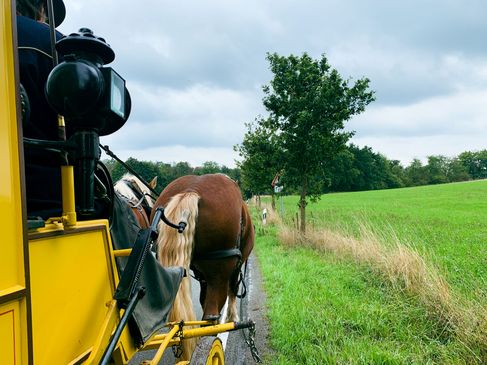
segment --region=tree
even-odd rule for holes
[[[189,175],[193,174],[194,170],[190,165],[188,162],[179,162],[175,164],[173,164],[173,165],[170,171],[171,171],[171,177],[170,175],[171,181],[172,181],[182,176]]]
[[[458,160],[464,165],[472,179],[480,179],[487,178],[487,150],[484,150],[475,152],[467,151],[462,153],[458,156]]]
[[[369,80],[365,78],[359,79],[351,87],[348,80],[344,80],[339,73],[328,64],[327,58],[323,55],[320,60],[315,60],[305,53],[300,57],[292,55],[285,57],[274,53],[266,55],[274,77],[269,84],[263,87],[264,94],[263,103],[270,116],[265,122],[265,126],[275,135],[283,152],[283,164],[286,182],[292,184],[298,189],[300,197],[298,205],[300,210],[300,230],[305,233],[306,225],[306,207],[308,199],[315,200],[319,198],[326,180],[328,165],[335,155],[344,149],[353,132],[344,131],[344,122],[365,110],[365,106],[374,100],[374,92],[369,89]]]
[[[388,175],[388,188],[399,188],[405,186],[405,173],[404,169],[399,160],[387,160],[388,169],[387,167]]]
[[[460,158],[456,157],[451,159],[450,160],[447,175],[449,181],[452,182],[466,181],[470,179],[470,176],[466,168],[459,159]]]
[[[325,192],[338,192],[351,191],[354,183],[360,174],[360,171],[355,166],[355,157],[351,150],[350,146],[342,151],[341,151],[329,162],[329,173],[331,177],[329,186],[325,186]]]
[[[194,174],[198,175],[211,174],[217,173],[221,172],[221,168],[217,162],[211,161],[207,161],[206,163],[205,161],[201,167],[195,167],[194,170]]]
[[[449,182],[447,177],[449,161],[448,158],[442,155],[433,155],[428,157],[428,161],[427,168],[429,175],[429,184],[440,184]]]
[[[265,125],[268,123],[262,119],[258,119],[253,123],[246,123],[247,130],[242,143],[234,146],[234,150],[242,157],[242,161],[237,161],[237,166],[240,167],[242,188],[245,196],[260,195],[269,192],[273,194],[271,183],[275,175],[281,168],[281,164],[280,160],[281,152],[276,141],[276,136]]]
[[[352,144],[349,148],[354,156],[354,168],[360,172],[353,181],[351,188],[356,191],[380,189],[386,187],[384,181],[384,162],[379,155],[373,152],[371,148],[367,146],[360,148]]]
[[[158,173],[157,188],[156,190],[161,191],[172,181],[171,177],[172,172],[171,174],[172,167],[170,164],[162,162],[157,162],[158,169]]]
[[[224,165],[221,168],[221,173],[225,174],[235,181],[237,182],[241,189],[241,172],[239,168],[230,168]]]
[[[361,148],[351,143],[331,161],[331,186],[325,191],[353,191],[395,188],[404,186],[404,169],[398,160],[390,160],[381,154],[373,152],[372,148],[365,146]]]
[[[429,175],[427,167],[423,166],[421,161],[418,159],[413,159],[409,166],[405,168],[406,182],[407,180],[406,186],[414,186],[427,185],[429,181]]]
[[[129,167],[133,169],[146,181],[151,181],[155,177],[159,175],[159,167],[156,163],[148,161],[140,161],[134,158],[130,157],[125,162]],[[119,163],[115,161],[108,165],[113,181],[115,182],[122,178],[123,175],[129,171]]]
[[[170,165],[161,162],[141,161],[131,157],[124,162],[138,174],[147,182],[151,181],[155,177],[157,177],[157,184],[155,190],[160,192],[170,181],[168,177],[168,169],[170,169]],[[103,160],[110,173],[114,183],[122,178],[124,174],[129,173],[129,171],[121,164],[115,160]]]

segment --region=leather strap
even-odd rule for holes
[[[213,260],[224,259],[232,257],[236,257],[241,258],[242,256],[240,249],[236,248],[233,249],[219,250],[204,253],[194,254],[193,259],[194,260]]]

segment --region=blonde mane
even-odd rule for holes
[[[144,195],[144,199],[150,208],[153,208],[154,202],[151,196],[151,192],[149,188],[142,183],[140,179],[133,175],[128,173],[126,173],[114,186],[115,191],[121,196],[127,200],[131,205],[135,206],[140,204],[140,199],[136,195],[133,190],[132,183],[137,187],[138,191]]]

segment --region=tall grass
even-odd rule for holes
[[[364,222],[370,231],[379,236],[396,236],[402,243],[412,247],[440,269],[442,274],[452,286],[461,291],[463,295],[474,298],[480,295],[486,303],[487,301],[487,181],[471,182],[388,190],[332,194],[324,195],[318,203],[308,205],[309,226],[343,232],[359,238]],[[284,218],[287,223],[297,210],[298,197],[284,197],[283,203],[285,214]],[[384,243],[389,242],[389,237],[385,237]]]
[[[360,264],[365,264],[387,281],[393,288],[414,297],[423,305],[440,327],[447,331],[451,331],[473,356],[480,360],[487,361],[487,305],[477,300],[467,299],[455,292],[433,264],[429,263],[414,249],[403,244],[396,237],[392,236],[395,241],[386,244],[362,225],[360,238],[324,229],[310,229],[305,236],[293,227],[281,223],[278,230],[279,241],[288,246],[299,245],[335,254],[342,258],[350,259]]]
[[[404,243],[404,235],[398,235],[389,224],[386,232],[370,228],[371,221],[362,220],[355,223],[355,229],[337,229],[337,225],[332,229],[322,227],[308,229],[307,235],[303,235],[288,221],[286,225],[279,215],[268,207],[268,224],[276,224],[280,243],[288,247],[307,247],[319,252],[332,253],[339,258],[369,267],[377,275],[391,288],[412,298],[422,305],[439,332],[447,333],[458,341],[468,354],[467,362],[487,363],[487,307],[480,296],[465,297],[461,292],[449,284],[440,270],[409,242]],[[266,233],[264,227],[262,233]]]

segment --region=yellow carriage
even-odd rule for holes
[[[24,164],[24,146],[21,118],[21,104],[16,43],[16,14],[14,1],[2,0],[0,15],[0,159],[0,220],[2,234],[0,260],[0,364],[47,364],[96,364],[103,363],[126,364],[142,349],[156,349],[152,359],[145,363],[157,364],[166,348],[180,345],[183,339],[213,335],[223,332],[252,326],[252,322],[216,324],[208,321],[163,324],[167,329],[164,333],[159,330],[161,319],[157,325],[149,324],[152,333],[134,335],[134,330],[126,325],[131,319],[132,312],[145,292],[139,282],[144,259],[151,261],[147,248],[155,229],[154,225],[140,239],[137,249],[113,249],[108,219],[78,220],[75,204],[75,188],[72,165],[60,166],[62,181],[62,215],[46,219],[31,219],[27,217]],[[220,339],[207,336],[197,349],[204,354],[203,358],[193,359],[191,363],[224,364],[224,357]],[[157,283],[177,287],[184,273],[183,269],[175,268]],[[124,80],[115,73],[109,75],[113,83],[114,92],[122,92],[121,100],[116,101],[123,107]],[[129,256],[124,278],[117,267],[118,257]],[[87,186],[83,202],[90,208],[93,187]],[[87,142],[97,148],[98,137],[97,133]],[[173,298],[171,288],[165,302]],[[119,129],[120,125],[106,128]],[[93,175],[88,166],[88,176]],[[172,303],[165,303],[168,308]]]

